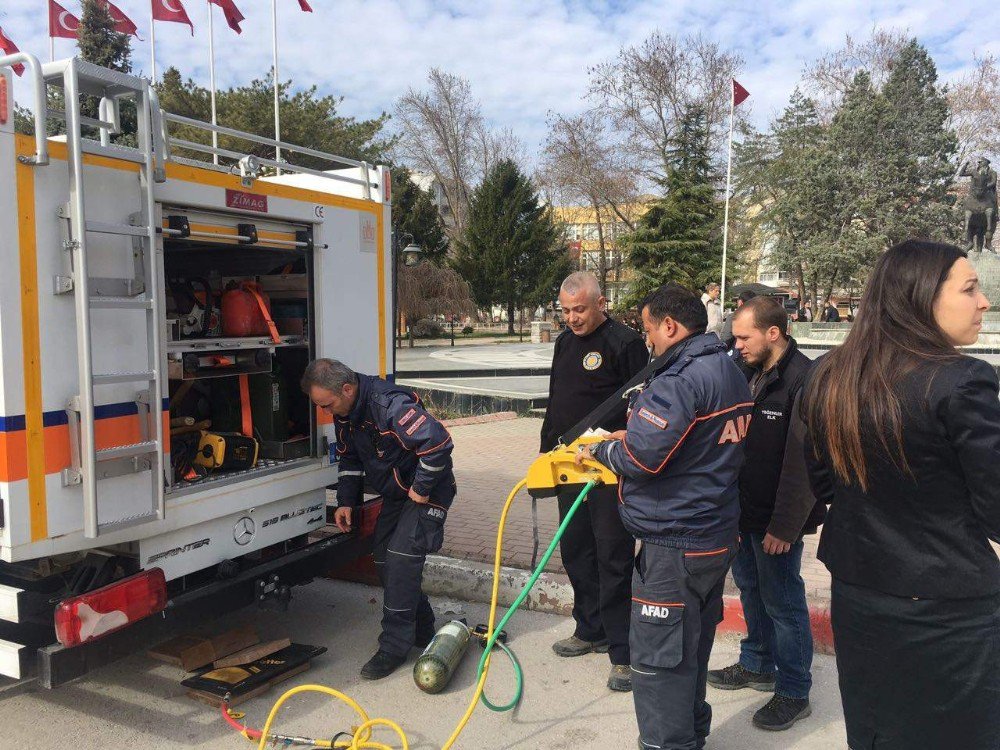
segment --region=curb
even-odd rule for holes
[[[423,590],[430,595],[488,603],[492,592],[492,565],[440,556],[428,556],[424,567]],[[566,575],[543,572],[523,605],[530,610],[567,616],[572,614],[573,593]],[[809,611],[815,653],[834,654],[833,636],[828,605],[810,604]],[[531,577],[529,571],[517,568],[502,567],[499,595],[499,603],[506,607],[512,603]],[[746,625],[739,596],[724,596],[723,619],[717,631],[727,633],[746,633]]]

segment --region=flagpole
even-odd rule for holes
[[[218,146],[218,134],[214,128],[217,124],[216,91],[215,76],[214,53],[214,33],[213,18],[214,14],[211,2],[209,2],[209,36],[210,70],[211,106],[211,113],[213,129],[212,132],[212,139],[213,147],[217,152]],[[213,164],[219,165],[219,158],[218,153],[213,153]]]
[[[272,8],[273,52],[273,70],[274,104],[275,141],[280,142],[280,120],[279,99],[278,66],[278,44],[277,23],[276,0],[271,0]],[[281,163],[281,150],[280,146],[276,146],[276,152],[275,161]],[[278,168],[277,172],[279,175],[283,172]]]
[[[732,151],[734,127],[735,93],[735,86],[731,84],[731,101],[729,131],[728,151],[724,216],[722,265],[720,297],[722,309],[725,310],[726,296],[728,233],[728,226],[731,184]]]
[[[151,57],[151,77],[152,83],[156,83],[155,36],[155,21],[153,15],[153,7],[152,3],[156,0],[150,0],[150,35]]]
[[[50,62],[54,62],[54,38],[51,34],[51,28],[50,30],[49,42],[50,56]]]

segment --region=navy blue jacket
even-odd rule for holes
[[[677,344],[666,364],[635,397],[630,412],[625,439],[601,442],[592,450],[596,459],[619,475],[619,509],[625,527],[639,540],[674,547],[705,550],[731,545],[736,541],[740,512],[738,479],[743,462],[743,441],[749,425],[753,402],[745,377],[726,352],[725,347],[714,332],[693,336]]]
[[[455,495],[455,483],[452,460],[453,441],[445,427],[424,409],[419,399],[413,392],[396,386],[374,376],[358,374],[358,396],[347,418],[336,417],[337,454],[339,463],[337,492],[338,504],[342,507],[355,507],[361,504],[365,483],[387,499],[406,500],[411,486],[419,495],[430,496],[432,502],[445,508],[449,507]]]

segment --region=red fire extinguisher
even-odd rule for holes
[[[275,343],[280,343],[280,336],[271,315],[269,299],[256,282],[244,281],[228,286],[222,297],[222,322],[224,335],[234,337],[243,337],[269,334]]]

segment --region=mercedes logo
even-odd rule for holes
[[[256,530],[256,525],[253,519],[248,516],[244,516],[238,520],[234,526],[233,534],[235,542],[241,546],[246,546],[253,540]]]

